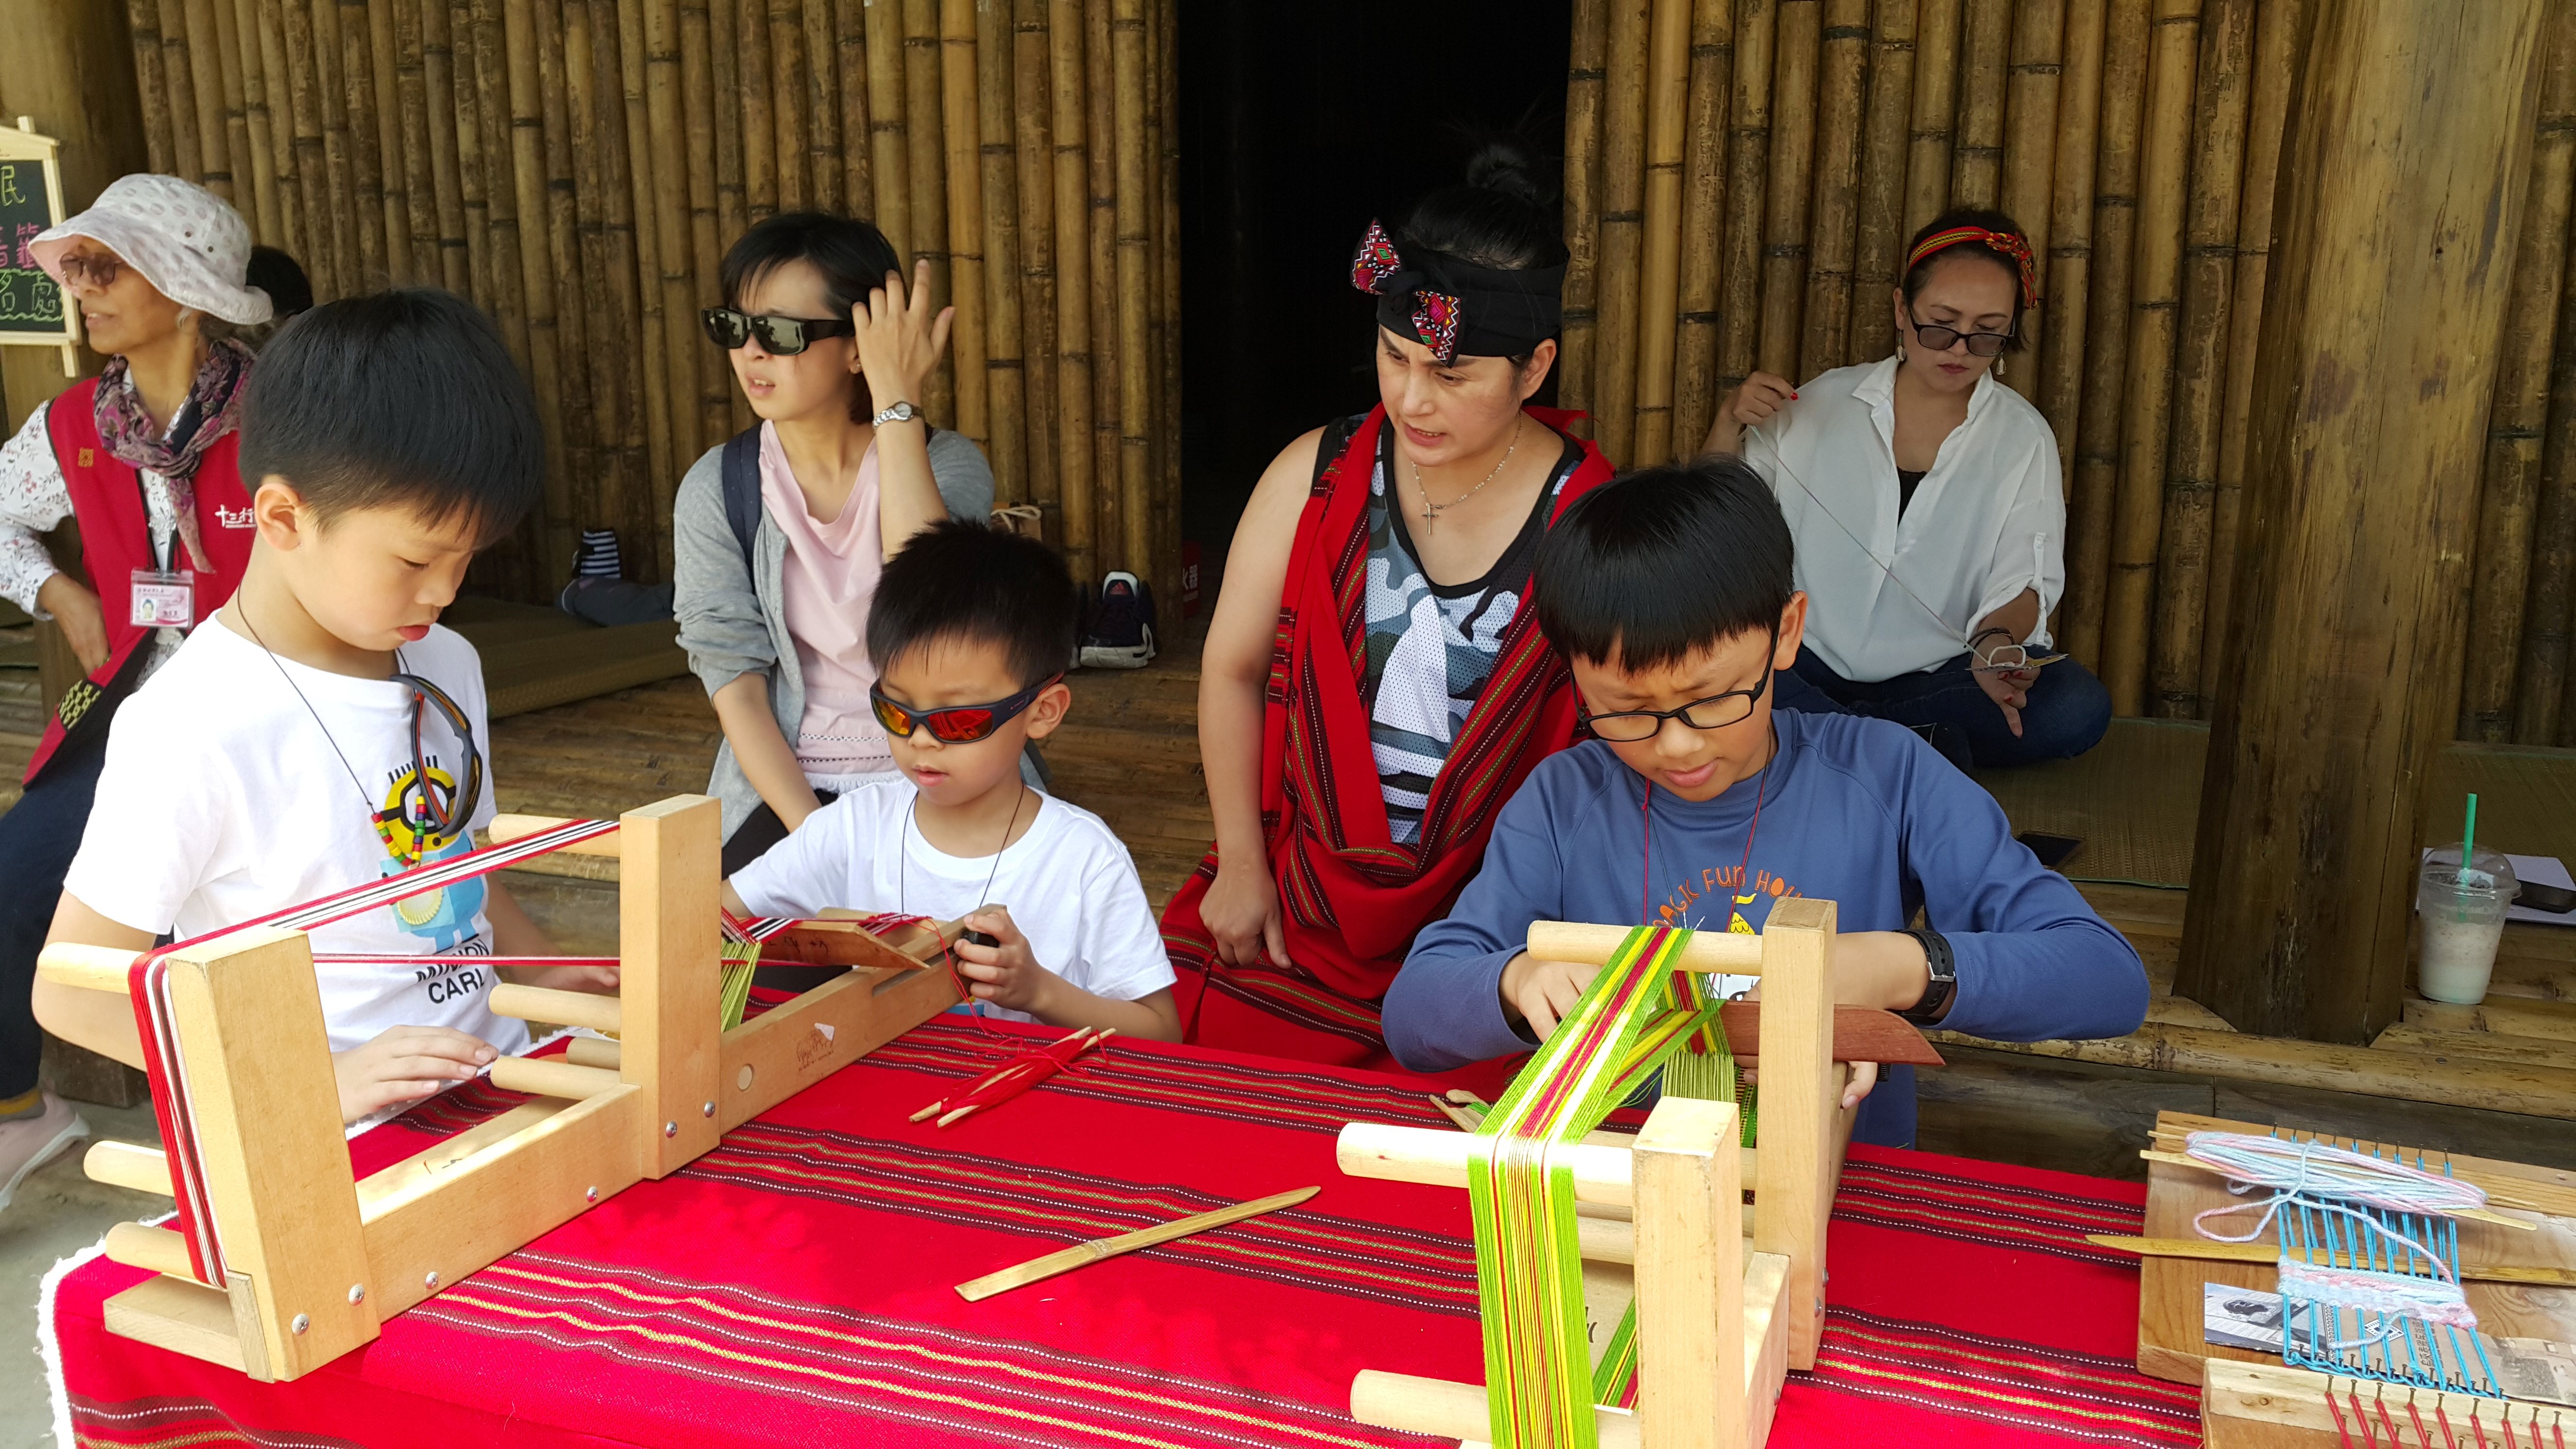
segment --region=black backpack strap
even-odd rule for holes
[[[762,510],[758,461],[760,427],[756,425],[735,435],[725,443],[721,460],[721,486],[727,519],[748,569],[754,564],[754,542]]]

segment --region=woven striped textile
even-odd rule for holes
[[[1332,1165],[1333,1131],[1350,1118],[1435,1126],[1424,1082],[1119,1040],[1106,1056],[945,1132],[904,1118],[1019,1047],[1024,1029],[941,1017],[766,1114],[672,1178],[640,1184],[388,1323],[378,1341],[291,1384],[270,1385],[105,1333],[102,1302],[144,1275],[98,1259],[67,1275],[51,1315],[76,1442],[129,1449],[232,1445],[452,1449],[456,1446],[1062,1446],[1078,1449],[1332,1449],[1429,1444],[1347,1419],[1350,1377],[1364,1367],[1474,1381],[1482,1365],[1466,1192],[1342,1177]],[[2197,1442],[2191,1394],[2135,1374],[2136,1266],[2085,1251],[2084,1232],[2139,1230],[2142,1189],[1919,1154],[1853,1148],[1832,1233],[1833,1299],[1818,1370],[1790,1378],[1772,1445],[1902,1444],[1908,1449],[2104,1444],[2160,1449]],[[1325,1191],[1299,1208],[1104,1263],[970,1306],[952,1285],[1077,1240],[1312,1182]],[[521,1101],[484,1083],[448,1094],[353,1143],[354,1160],[373,1171]]]

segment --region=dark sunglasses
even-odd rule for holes
[[[410,823],[429,827],[414,834],[452,841],[473,818],[484,784],[485,765],[470,723],[460,706],[436,684],[420,676],[397,672],[390,679],[411,692],[412,761],[419,791],[420,820]],[[432,784],[424,741],[423,712],[425,704],[445,720],[459,744],[462,764],[455,789],[443,794]],[[403,807],[399,801],[381,817],[388,825],[396,819]]]
[[[101,291],[112,287],[120,276],[125,264],[117,257],[98,255],[78,255],[61,258],[59,265],[65,283],[84,283]]]
[[[870,695],[875,717],[890,735],[909,738],[917,728],[926,728],[933,738],[945,744],[964,744],[983,740],[1026,709],[1043,691],[1063,678],[1059,672],[1005,699],[986,704],[916,710],[889,700],[879,687],[871,685]]]
[[[815,339],[855,335],[855,324],[845,319],[810,319],[748,314],[730,307],[706,308],[701,315],[702,326],[710,340],[726,351],[739,349],[756,336],[765,350],[775,355],[790,356],[803,352]]]
[[[1964,338],[1970,355],[1988,358],[2001,356],[2014,333],[2010,328],[2003,332],[1964,332],[1949,327],[1915,321],[1910,315],[1908,319],[1918,344],[1931,351],[1945,353]]]

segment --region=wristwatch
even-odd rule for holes
[[[881,426],[888,424],[912,421],[922,416],[921,410],[909,401],[899,401],[873,414],[872,425]]]
[[[1955,958],[1948,942],[1940,933],[1925,929],[1907,929],[1901,933],[1915,938],[1924,947],[1930,978],[1922,998],[1911,1008],[1895,1013],[1902,1019],[1919,1026],[1934,1024],[1941,1018],[1955,997],[1957,985]]]

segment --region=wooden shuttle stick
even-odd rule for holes
[[[99,1141],[91,1146],[83,1160],[84,1173],[94,1181],[131,1190],[173,1197],[174,1191],[167,1158],[160,1149],[116,1141]]]
[[[127,995],[131,966],[142,953],[126,950],[63,942],[45,946],[38,957],[38,975],[60,985]]]
[[[2103,1247],[2144,1256],[2273,1264],[2282,1256],[2278,1244],[2262,1242],[2235,1243],[2194,1239],[2168,1239],[2096,1234],[2086,1240]],[[2576,1288],[2576,1270],[2556,1267],[2486,1265],[2462,1262],[2459,1275],[2465,1280]],[[2347,1253],[2336,1253],[2333,1266],[2340,1268],[2368,1267]]]
[[[1595,965],[1606,964],[1633,928],[1614,925],[1534,921],[1528,930],[1527,951],[1540,959]],[[1684,948],[1677,964],[1685,969],[1706,973],[1760,975],[1762,968],[1762,937],[1717,931],[1699,931]]]
[[[487,836],[489,843],[496,845],[515,841],[572,823],[569,818],[506,813],[495,815],[488,829]],[[622,855],[619,833],[610,833],[561,847],[562,853],[618,858]]]
[[[2152,1148],[2141,1150],[2140,1156],[2149,1162],[2186,1167],[2221,1176],[2226,1176],[2216,1168],[2183,1153],[2160,1151]],[[2466,1221],[2476,1221],[2527,1231],[2536,1231],[2537,1224],[2481,1209],[2473,1209],[2445,1215]]]
[[[1196,1214],[1148,1228],[1085,1242],[956,1286],[957,1293],[969,1302],[976,1301],[1104,1259],[1160,1244],[1304,1202],[1320,1191],[1320,1186],[1311,1186]]]

